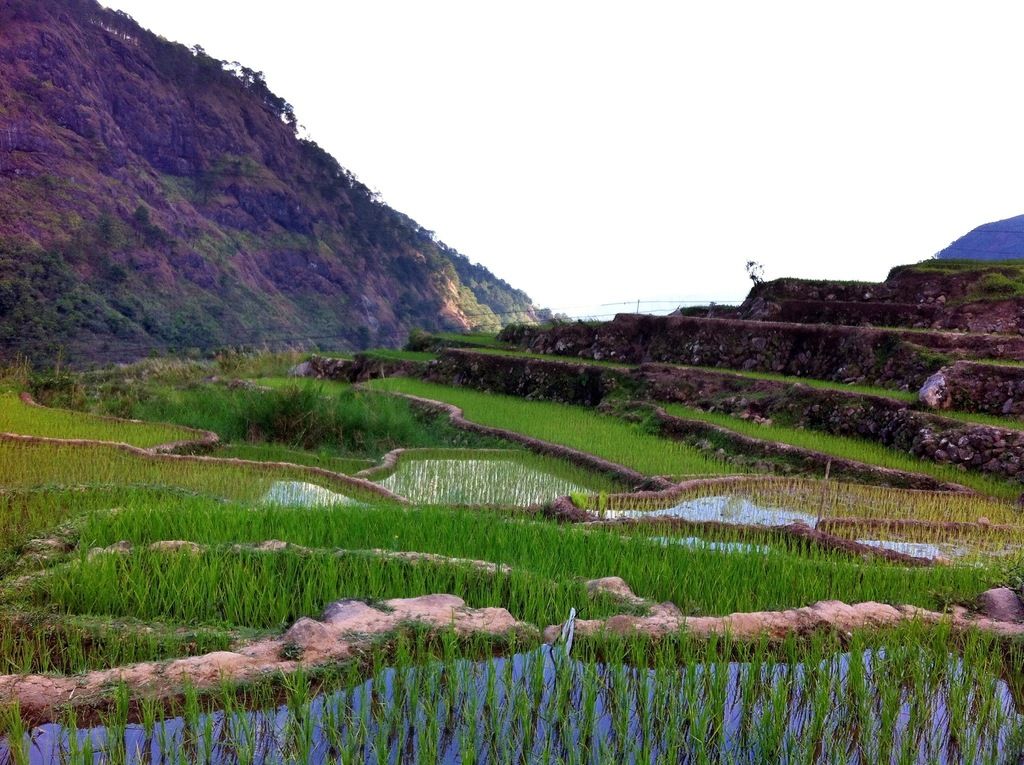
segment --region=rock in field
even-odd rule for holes
[[[920,401],[929,407],[935,409],[949,409],[952,405],[952,398],[949,392],[946,378],[943,371],[939,371],[928,378],[919,391],[919,397]]]

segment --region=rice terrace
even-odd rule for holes
[[[1019,87],[1024,9],[1013,4],[644,3],[250,2],[243,0],[0,0],[0,765],[1024,765],[1024,214],[968,228],[1016,208],[1023,165]]]
[[[1024,379],[1024,345],[1017,335],[897,326],[885,328],[750,318],[771,302],[787,307],[795,290],[816,294],[832,286],[783,281],[756,286],[747,302],[714,317],[618,315],[613,321],[512,325],[498,334],[415,333],[407,350],[356,353],[224,352],[212,360],[168,358],[76,371],[7,365],[0,395],[0,609],[0,763],[530,762],[1016,763],[1024,752],[1023,474],[1024,422],[1013,409]],[[950,292],[982,266],[910,267],[922,292]]]

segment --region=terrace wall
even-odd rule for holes
[[[958,358],[1024,359],[1024,337],[867,328],[858,327],[674,316],[662,317],[620,314],[613,321],[599,324],[573,323],[544,328],[518,326],[507,328],[499,338],[535,353],[634,363],[661,362],[777,373],[845,382],[862,382],[896,388],[917,389],[930,374]]]
[[[898,332],[873,329],[673,316],[663,317],[619,314],[613,321],[595,325],[581,323],[558,325],[550,328],[516,327],[506,329],[500,337],[532,352],[637,363],[660,362],[741,369],[848,382],[867,382],[898,388],[917,389],[927,376],[947,362],[947,357],[906,341]]]
[[[768,380],[758,380],[727,372],[648,364],[629,369],[552,359],[547,360],[449,350],[428,367],[424,376],[433,381],[528,398],[537,398],[591,406],[604,402],[613,391],[621,398],[669,401],[744,417],[760,417],[836,435],[864,438],[935,462],[959,465],[971,470],[1024,480],[1024,431],[972,424],[913,409],[901,400]]]
[[[376,377],[415,376],[419,375],[426,363],[418,361],[383,359],[357,354],[353,359],[332,358],[313,355],[308,360],[308,376],[320,379],[327,379],[343,382],[362,382]]]
[[[1024,331],[1024,298],[1016,297],[978,299],[983,277],[1001,271],[996,264],[980,264],[977,270],[953,271],[922,270],[912,266],[894,268],[883,283],[833,282],[784,278],[756,285],[738,311],[738,317],[752,320],[857,325],[868,324],[895,327],[922,327],[980,332],[996,332],[1011,333]],[[1019,276],[1017,269],[1007,269],[1006,274]]]
[[[938,408],[954,408],[959,410],[981,412],[1004,416],[1024,417],[1024,367],[1020,367],[968,362],[958,362],[942,369],[928,382],[933,394],[926,399]]]
[[[585,406],[596,406],[614,391],[630,390],[637,387],[630,370],[562,360],[544,360],[451,349],[442,353],[425,375],[427,380],[524,398],[535,398]]]

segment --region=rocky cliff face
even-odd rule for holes
[[[107,361],[170,348],[209,348],[224,344],[313,344],[346,347],[400,343],[410,328],[497,328],[503,323],[537,318],[529,298],[441,243],[411,219],[389,208],[315,143],[296,137],[293,109],[266,87],[261,74],[167,41],[143,29],[125,15],[103,9],[93,0],[6,0],[0,7],[0,356],[22,351],[43,357],[62,347],[73,357]]]

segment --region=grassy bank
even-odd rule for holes
[[[453,404],[463,410],[467,419],[484,425],[511,430],[536,438],[587,452],[647,475],[711,475],[732,472],[728,466],[686,445],[648,433],[639,424],[631,423],[581,407],[548,402],[533,401],[402,378],[371,381],[367,386],[373,390],[405,393]]]

